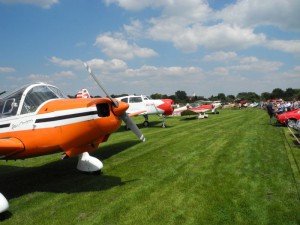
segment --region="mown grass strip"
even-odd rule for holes
[[[248,109],[244,110],[222,110],[219,115],[209,115],[209,119],[195,120],[190,117],[176,117],[167,119],[168,128],[161,128],[156,116],[150,117],[152,127],[141,129],[148,140],[144,143],[137,142],[132,132],[121,130],[111,136],[107,143],[103,143],[94,155],[102,160],[104,164],[103,174],[99,176],[89,176],[76,171],[76,159],[65,161],[56,161],[59,155],[55,155],[13,162],[0,162],[0,176],[4,183],[0,185],[0,191],[10,198],[12,217],[1,223],[9,224],[165,224],[300,224],[299,201],[295,181],[287,151],[287,140],[283,133],[284,128],[270,125],[266,112],[258,109]],[[142,121],[142,117],[134,117],[139,125]],[[295,166],[300,158],[296,155]]]

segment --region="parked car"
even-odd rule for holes
[[[282,124],[284,124],[290,127],[294,127],[294,124],[295,126],[297,120],[300,120],[300,109],[295,109],[297,110],[288,111],[277,115],[277,121]]]
[[[293,127],[297,132],[298,130],[299,136],[300,134],[300,120],[297,120],[294,126]]]

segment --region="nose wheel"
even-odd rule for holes
[[[146,128],[147,127],[151,124],[146,120],[143,122],[143,124]]]

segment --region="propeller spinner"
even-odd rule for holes
[[[120,118],[125,122],[126,126],[134,132],[138,138],[144,142],[146,140],[144,136],[139,129],[132,119],[130,118],[126,112],[125,112],[120,115]],[[93,73],[91,69],[88,65],[87,63],[84,63],[85,66],[90,75],[91,75],[97,84],[106,95],[112,101],[113,107],[117,108],[119,107],[119,103],[114,99],[110,96]]]

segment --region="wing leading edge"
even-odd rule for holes
[[[5,138],[0,138],[0,159],[2,158],[6,158],[17,153],[21,152],[25,150],[25,147],[23,143],[18,139],[13,137],[9,137]]]

